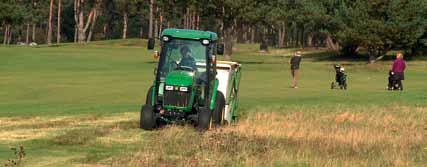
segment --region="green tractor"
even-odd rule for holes
[[[146,96],[146,103],[141,110],[140,127],[145,130],[151,130],[166,124],[180,123],[190,123],[201,130],[205,130],[215,127],[237,121],[238,94],[241,71],[241,65],[235,62],[216,61],[216,55],[223,54],[224,45],[217,43],[218,38],[216,33],[206,31],[202,31],[181,29],[165,29],[161,35],[161,52],[154,51],[154,57],[159,57],[158,67],[155,70],[155,79]],[[154,40],[149,40],[148,45],[148,49],[154,49]]]

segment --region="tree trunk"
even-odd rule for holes
[[[31,42],[35,42],[36,40],[36,24],[34,21],[32,24],[32,31]],[[32,2],[32,7],[34,10],[37,6],[37,2],[34,0]]]
[[[150,0],[149,11],[149,23],[148,34],[148,38],[151,39],[153,38],[153,10],[154,0]]]
[[[7,45],[11,45],[10,44],[12,40],[13,33],[11,25],[9,25],[8,37],[7,41]]]
[[[153,29],[154,27],[154,32],[153,37],[156,38],[158,37],[158,21],[157,17],[154,17],[153,15],[154,21],[154,25]],[[158,12],[158,8],[156,8],[156,12],[155,14],[156,16]]]
[[[47,43],[50,46],[52,43],[52,26],[53,10],[54,0],[50,0],[49,16],[48,24],[48,28]]]
[[[107,33],[108,23],[104,23],[103,30],[104,39],[107,39]]]
[[[142,38],[143,38],[144,33],[144,29],[142,25],[140,28],[139,37]]]
[[[93,15],[90,28],[89,31],[89,35],[88,33],[87,41],[85,42],[89,42],[91,41],[93,37],[93,33],[97,19],[98,15],[97,7],[95,7],[93,11]]]
[[[369,64],[371,64],[375,63],[376,59],[375,50],[373,47],[368,47],[369,59]]]
[[[239,23],[238,25],[236,22],[235,26],[235,30],[236,34],[234,39],[235,43],[242,43],[243,39],[242,32],[242,24]]]
[[[192,18],[192,29],[196,29],[197,25],[196,26],[197,22],[196,19],[197,19],[196,15],[196,11],[193,11]]]
[[[128,12],[126,9],[125,12],[123,14],[123,28],[122,33],[123,31],[122,38],[123,39],[127,39],[128,22]]]
[[[198,30],[200,30],[200,16],[201,15],[197,14],[196,28]]]
[[[186,29],[184,28],[186,28],[187,18],[185,11],[182,19],[182,28]]]
[[[77,43],[78,41],[78,29],[77,24],[74,29],[75,29],[74,34],[74,43]]]
[[[62,8],[62,4],[61,0],[58,0],[58,6],[57,21],[57,44],[60,44],[61,38],[61,20]]]
[[[294,36],[295,34],[295,47],[300,47],[300,38],[299,40],[300,34],[299,36],[300,32],[299,34],[300,30],[297,25],[295,32]]]
[[[2,21],[1,25],[0,26],[0,31],[4,31],[3,30],[5,27],[5,21]]]
[[[79,2],[78,5],[78,16],[79,14],[78,19],[78,43],[84,43],[86,38],[86,36],[84,30],[84,11],[83,13],[84,8],[84,4],[82,0],[76,0]]]
[[[187,27],[188,21],[188,9],[187,7],[184,15],[184,27],[182,28],[186,29],[188,26]]]
[[[103,10],[102,14],[103,14],[105,19],[104,24],[104,39],[106,39],[107,40],[112,38],[113,26],[112,22],[113,23],[115,19],[115,15],[114,11],[116,10],[115,7],[115,0],[103,0]]]
[[[238,37],[237,32],[239,29],[238,25],[236,20],[234,20],[232,25],[231,28],[232,26],[232,31],[231,31],[233,39],[233,47],[234,45],[234,44],[238,42]]]
[[[80,0],[74,0],[74,11],[75,27],[74,38],[74,42],[77,43],[78,41],[78,35],[79,31],[78,26],[79,21],[78,17],[79,13],[79,8]]]
[[[23,43],[22,41],[25,41],[23,39],[23,35],[24,25],[21,25],[20,27],[19,25],[18,34],[17,33],[18,37],[17,41]]]
[[[36,41],[36,25],[34,22],[32,25],[32,36],[31,41],[34,42]]]
[[[191,15],[190,10],[188,7],[186,13],[187,21],[185,29],[186,27],[186,29],[190,29],[191,23]]]
[[[296,23],[293,23],[292,39],[291,43],[292,41],[292,47],[298,47],[298,26],[297,28]]]
[[[222,7],[222,17],[221,30],[223,34],[224,50],[224,57],[226,60],[230,60],[233,52],[232,47],[233,49],[233,38],[234,40],[233,34],[233,30],[234,20],[226,20],[225,18],[225,14],[226,12],[225,7]]]
[[[252,43],[251,42],[252,35],[251,37],[252,31],[252,26],[248,26],[247,32],[248,30],[247,34],[248,38],[247,36],[248,43]]]
[[[279,27],[278,34],[278,48],[282,48],[283,47],[282,36],[283,34],[282,29],[283,28]]]
[[[284,48],[285,47],[287,46],[286,40],[287,36],[287,27],[285,23],[283,26],[283,35],[282,40]]]
[[[224,53],[224,57],[226,60],[230,60],[231,58],[231,54],[232,56],[233,51],[232,49],[234,44],[233,39],[234,39],[233,34],[233,28],[231,27],[227,27],[229,28],[225,28],[224,33],[224,46],[225,44]]]
[[[248,41],[248,30],[247,26],[243,25],[242,31],[243,31],[242,35],[242,39],[244,43],[247,43]]]
[[[193,18],[192,14],[193,14],[190,8],[188,15],[188,19],[189,17],[188,22],[188,29],[194,29],[192,28],[193,26]]]
[[[26,25],[26,38],[25,42],[28,46],[29,43],[29,39],[30,29],[30,25],[28,22]]]
[[[283,24],[282,26],[282,23],[279,27],[279,30],[278,35],[279,33],[278,42],[278,46],[279,48],[283,48],[285,45],[286,30],[286,26]]]
[[[5,46],[7,43],[7,41],[9,33],[9,25],[7,24],[5,24],[5,29],[3,43]]]
[[[22,41],[22,34],[23,26],[19,26],[17,33],[17,42],[18,42],[22,43],[23,39]]]
[[[391,47],[392,46],[370,46],[372,47],[368,47],[369,53],[369,63],[372,64],[384,58],[385,54],[388,52]]]
[[[339,51],[339,49],[337,45],[335,44],[330,36],[331,35],[327,35],[326,39],[327,47],[335,51]]]
[[[193,13],[190,9],[189,18],[189,29],[193,29],[193,25],[194,19],[193,21],[194,17],[193,19]]]
[[[255,43],[255,36],[256,30],[253,26],[251,29],[251,34],[250,41],[251,43]]]
[[[159,19],[160,20],[159,29],[159,33],[161,33],[163,29],[163,17],[161,13]],[[160,34],[159,35],[160,37]]]
[[[300,33],[301,37],[300,38],[300,43],[301,41],[300,45],[303,49],[305,46],[305,35],[304,37],[305,33],[304,35],[305,29],[304,25],[302,25]]]
[[[88,18],[85,25],[84,20],[84,0],[77,0],[78,4],[77,2],[78,23],[78,43],[85,43],[87,38],[86,33],[89,28],[89,27],[91,24],[95,24],[94,21],[95,20],[94,17],[96,17],[97,13],[97,8],[100,2],[99,0],[96,1],[94,6],[91,10],[88,16]]]
[[[313,47],[313,35],[311,32],[307,37],[307,46],[309,47]]]
[[[263,28],[261,44],[260,45],[260,50],[263,51],[268,51],[268,39],[267,34],[268,36],[268,30],[267,28]]]

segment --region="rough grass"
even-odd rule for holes
[[[369,66],[366,62],[345,60],[331,61],[334,55],[324,50],[307,49],[304,53],[299,89],[290,89],[289,67],[286,63],[296,49],[271,50],[267,53],[259,52],[256,45],[238,45],[232,58],[243,63],[243,75],[239,94],[240,100],[239,120],[238,124],[201,133],[188,126],[170,126],[150,132],[139,130],[139,110],[145,97],[146,90],[152,82],[155,62],[145,48],[146,41],[134,40],[97,42],[90,45],[74,45],[68,44],[52,48],[41,46],[37,48],[15,47],[0,47],[0,164],[14,157],[9,147],[25,146],[26,154],[24,164],[28,166],[292,166],[299,167],[320,166],[425,166],[427,162],[427,88],[425,84],[427,72],[427,63],[423,61],[409,61],[404,93],[384,91],[390,61],[384,61]],[[332,67],[335,63],[343,63],[349,75],[349,91],[328,90],[334,75]]]
[[[125,166],[267,166],[398,166],[424,166],[427,162],[426,117],[421,117],[427,113],[425,108],[412,108],[394,106],[389,108],[359,108],[355,109],[339,108],[328,113],[319,113],[314,109],[305,109],[294,112],[275,112],[263,109],[250,115],[235,126],[231,126],[204,133],[199,133],[188,127],[170,127],[152,133],[144,143],[144,146],[135,153],[129,154],[119,158],[112,159],[112,163],[118,166],[125,164]]]
[[[193,127],[179,126],[169,126],[159,130],[141,133],[138,127],[138,121],[130,118],[138,115],[129,113],[128,121],[117,121],[111,122],[111,117],[102,116],[97,118],[98,123],[85,127],[77,128],[71,123],[50,133],[55,134],[50,137],[41,136],[37,138],[45,138],[51,145],[62,146],[70,146],[79,148],[102,147],[107,150],[114,149],[115,145],[127,145],[131,148],[120,150],[114,154],[105,155],[97,151],[88,153],[85,158],[77,158],[91,166],[107,165],[118,166],[320,166],[424,166],[427,162],[427,126],[426,109],[422,107],[407,107],[391,106],[389,107],[363,107],[353,108],[339,107],[331,109],[327,112],[320,112],[315,108],[305,108],[289,112],[280,112],[280,108],[259,108],[249,114],[237,124],[202,133],[196,131]],[[34,129],[44,129],[39,126],[33,126]],[[79,116],[74,119],[79,121]],[[68,156],[76,156],[72,154]]]

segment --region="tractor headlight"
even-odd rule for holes
[[[167,36],[163,36],[163,41],[165,42],[167,42],[171,39]]]
[[[187,92],[188,91],[188,87],[180,87],[179,90],[183,92]]]
[[[203,45],[209,45],[210,43],[210,41],[206,39],[203,39],[202,42]]]
[[[165,91],[166,90],[170,91],[173,90],[173,86],[169,85],[166,85],[165,87]]]

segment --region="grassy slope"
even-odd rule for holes
[[[427,62],[410,62],[404,92],[388,92],[384,90],[389,62],[383,62],[373,65],[367,65],[363,62],[349,62],[343,61],[349,74],[349,91],[332,91],[328,89],[334,75],[332,67],[333,61],[316,61],[326,53],[314,51],[303,60],[300,83],[300,89],[289,89],[290,79],[287,62],[291,50],[274,50],[267,54],[258,52],[253,45],[239,45],[233,58],[243,63],[244,68],[240,94],[240,121],[238,125],[200,135],[191,128],[183,127],[175,127],[153,132],[143,132],[138,129],[138,111],[141,103],[145,98],[146,90],[152,82],[155,63],[149,53],[144,48],[144,42],[137,40],[100,42],[85,46],[68,45],[50,48],[0,47],[0,163],[12,156],[9,146],[23,145],[26,149],[27,156],[25,163],[37,166],[89,164],[126,165],[132,166],[139,165],[235,165],[344,166],[420,166],[427,163],[426,109],[427,89],[424,82],[427,74]]]

